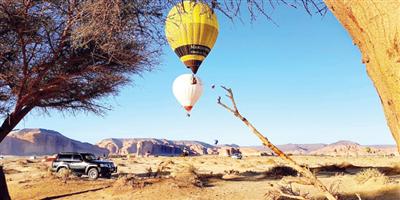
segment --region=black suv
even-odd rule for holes
[[[117,172],[117,168],[112,161],[99,160],[94,154],[89,153],[67,152],[63,152],[58,154],[55,160],[53,161],[51,169],[52,171],[60,173],[64,170],[71,170],[74,174],[78,176],[87,175],[91,179],[97,179],[101,175],[102,177],[109,178],[111,177],[111,174]]]

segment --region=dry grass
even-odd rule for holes
[[[186,164],[174,169],[174,170],[171,174],[171,175],[175,181],[175,183],[179,188],[191,186],[204,187],[205,183],[206,183],[204,179],[201,179],[199,175],[198,170],[194,165],[190,164]]]
[[[389,183],[390,179],[378,170],[373,168],[367,168],[369,169],[365,169],[360,172],[356,174],[355,179],[359,184],[364,184],[368,182],[372,182],[378,184],[385,184]]]
[[[74,195],[60,199],[83,199],[87,200],[108,199],[144,199],[157,200],[161,197],[166,200],[179,199],[219,199],[228,200],[251,199],[266,199],[265,195],[270,189],[268,185],[277,185],[282,177],[287,180],[300,179],[293,170],[281,164],[279,158],[269,157],[247,157],[242,160],[235,160],[228,157],[208,156],[200,156],[196,157],[180,157],[134,158],[138,163],[132,163],[130,159],[117,158],[113,161],[118,164],[119,175],[114,179],[106,179],[100,178],[95,181],[88,181],[87,177],[80,178],[69,177],[65,184],[61,178],[56,178],[40,163],[25,163],[23,159],[3,160],[6,169],[11,171],[6,176],[13,199],[40,199],[53,196],[112,186],[108,188]],[[328,186],[331,192],[337,194],[344,199],[353,199],[358,200],[355,194],[359,194],[363,200],[373,199],[386,200],[398,200],[400,188],[400,173],[396,173],[396,163],[400,163],[400,157],[388,159],[383,157],[361,157],[357,158],[312,156],[293,156],[297,161],[305,165],[319,167],[336,165],[337,169],[342,167],[351,172],[342,172],[328,171],[334,169],[329,167],[317,174],[324,184]],[[321,199],[320,193],[310,186],[293,183],[292,188],[288,186],[284,189],[300,195],[308,194],[311,199]],[[152,169],[152,174],[150,178],[146,175],[148,167]],[[391,175],[384,175],[388,171]],[[153,177],[159,171],[159,175]]]

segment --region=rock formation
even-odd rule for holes
[[[48,155],[55,154],[59,152],[72,151],[89,152],[98,155],[108,154],[107,150],[88,143],[83,143],[79,141],[73,140],[64,136],[58,132],[44,129],[23,129],[11,132],[0,145],[0,155],[18,155],[22,156],[29,155]]]

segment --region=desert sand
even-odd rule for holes
[[[293,171],[280,167],[285,164],[280,158],[269,156],[246,156],[241,160],[220,156],[196,156],[192,157],[144,157],[116,158],[112,159],[118,166],[119,172],[110,179],[100,178],[94,182],[85,177],[79,178],[68,174],[61,178],[48,170],[49,163],[41,162],[41,157],[30,161],[28,157],[11,157],[0,160],[5,169],[6,177],[12,199],[83,199],[87,200],[96,199],[225,199],[233,200],[240,199],[272,199],[275,188],[278,184],[283,184],[294,192],[312,199],[323,199],[320,193],[310,186],[292,183],[290,187],[282,181],[298,178]],[[368,156],[351,157],[313,156],[293,156],[296,161],[311,168],[322,182],[341,199],[358,199],[357,194],[361,199],[400,200],[400,157]]]

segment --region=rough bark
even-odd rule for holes
[[[391,132],[397,144],[398,151],[400,152],[400,0],[324,0],[326,4],[339,21],[349,33],[353,40],[354,44],[358,46],[362,55],[362,62],[366,64],[367,73],[373,82],[381,100],[383,106],[386,119]]]
[[[18,124],[33,108],[34,107],[28,106],[23,107],[25,108],[19,109],[17,110],[8,115],[8,116],[4,121],[0,127],[0,144],[5,138]]]
[[[18,108],[18,106],[16,107],[19,109],[17,109],[9,115],[7,117],[2,124],[0,128],[0,144],[5,138],[17,125],[17,124],[34,108],[30,106],[26,106],[21,109]],[[0,166],[0,199],[3,200],[9,200],[10,198],[5,177],[2,166]]]
[[[3,168],[4,167],[0,166],[0,199],[5,200],[10,200],[10,198],[6,183],[5,174],[4,176]]]

